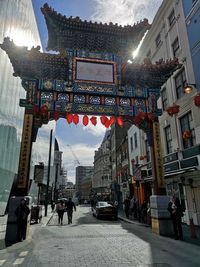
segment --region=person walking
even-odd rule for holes
[[[127,219],[129,219],[129,215],[130,205],[130,198],[128,197],[127,196],[123,203],[124,205],[125,214]]]
[[[65,205],[63,201],[64,200],[59,200],[61,201],[57,204],[56,209],[56,211],[58,215],[58,224],[64,225],[63,224],[63,218],[65,210]]]
[[[182,229],[181,218],[183,215],[183,209],[180,203],[179,199],[174,196],[173,196],[171,200],[168,204],[168,210],[170,213],[173,225],[175,238],[177,240],[183,240],[183,234]]]
[[[66,203],[67,212],[68,218],[68,224],[72,224],[73,210],[76,211],[76,207],[74,203],[70,197],[69,199]]]
[[[16,208],[15,213],[15,214],[17,218],[17,240],[20,242],[26,239],[26,233],[27,219],[30,212],[30,210],[28,206],[27,207],[26,199],[21,199],[20,205]]]

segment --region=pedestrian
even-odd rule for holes
[[[144,200],[141,206],[141,212],[142,222],[146,224],[147,222],[147,202],[148,201]]]
[[[65,210],[66,210],[65,205],[63,201],[64,200],[59,200],[61,201],[57,204],[56,209],[56,211],[58,215],[58,224],[64,225],[63,224],[63,218]]]
[[[76,211],[76,207],[74,203],[70,197],[66,204],[67,210],[68,220],[68,224],[72,224],[73,210]]]
[[[180,203],[179,199],[174,196],[173,196],[171,200],[168,204],[168,210],[170,213],[173,225],[175,238],[177,240],[183,240],[182,225],[181,218],[183,215],[183,209]]]
[[[55,207],[55,203],[53,202],[52,201],[51,206],[52,212],[54,212]]]
[[[125,214],[127,219],[129,219],[129,215],[130,205],[130,198],[128,197],[127,196],[123,203],[124,205]]]
[[[30,210],[28,206],[27,207],[26,199],[23,198],[22,200],[21,198],[20,205],[16,208],[15,213],[15,214],[17,218],[17,240],[20,242],[24,240],[25,240],[26,236],[27,220],[28,216],[30,212]]]

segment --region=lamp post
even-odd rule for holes
[[[53,131],[51,128],[50,134],[50,138],[49,149],[49,153],[48,166],[47,181],[46,191],[45,202],[45,216],[47,216],[48,203],[49,197],[48,198],[49,193],[49,189],[50,175],[50,171],[51,159],[51,155],[52,139],[52,135]]]

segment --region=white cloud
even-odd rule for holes
[[[100,117],[97,117],[97,122],[96,126],[92,125],[92,124],[90,121],[89,123],[85,128],[83,125],[83,129],[93,135],[97,137],[101,137],[102,135],[102,139],[105,134],[106,130],[106,129],[104,125],[102,125],[102,123],[100,121]]]
[[[119,23],[117,24],[123,25],[132,24],[143,19],[144,18],[146,18],[151,22],[156,12],[162,1],[163,0],[150,0],[152,1],[146,0],[108,0],[95,0],[96,2],[96,11],[94,15],[93,13],[92,20],[96,21],[107,22]]]

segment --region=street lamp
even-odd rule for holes
[[[189,94],[193,91],[194,87],[196,87],[196,84],[189,83],[188,82],[184,88],[184,93]]]

